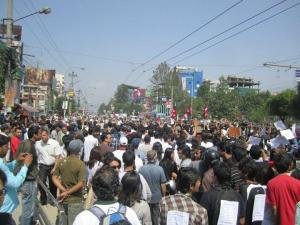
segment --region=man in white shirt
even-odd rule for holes
[[[108,214],[119,212],[124,215],[126,219],[130,224],[135,225],[139,225],[141,224],[135,212],[130,208],[120,204],[116,199],[117,194],[120,186],[118,174],[116,170],[110,167],[104,166],[96,172],[92,179],[92,187],[97,198],[97,201],[91,209],[82,211],[75,219],[73,225],[95,225],[102,224],[103,220],[99,222],[98,216],[104,214],[103,218]]]
[[[56,198],[57,189],[55,185],[53,184],[52,179],[52,174],[54,173],[57,162],[60,156],[60,148],[59,143],[55,140],[49,138],[49,131],[47,130],[42,130],[42,136],[41,140],[36,142],[35,145],[36,150],[38,159],[39,169],[39,177],[43,183],[47,186],[46,181],[48,177],[49,188],[52,195]],[[41,195],[40,196],[40,201],[42,205],[46,205],[47,203],[47,196],[45,191],[40,187],[39,187]]]
[[[86,138],[85,136],[84,145],[84,155],[83,160],[86,164],[89,161],[90,153],[92,149],[96,146],[98,146],[98,139],[94,135],[98,133],[97,128],[89,128],[89,134]]]

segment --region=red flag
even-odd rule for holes
[[[170,115],[172,119],[173,117],[175,120],[177,116],[177,112],[175,106],[171,111]]]
[[[188,117],[191,115],[191,111],[192,109],[190,105],[182,117],[181,120],[188,120]]]
[[[208,111],[209,113],[208,109],[208,105],[205,105],[203,115],[206,120],[208,117]]]

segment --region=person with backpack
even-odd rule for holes
[[[210,191],[203,193],[199,203],[207,210],[209,221],[209,225],[226,224],[237,225],[245,225],[245,204],[240,194],[233,190],[231,186],[230,180],[231,176],[231,170],[229,165],[224,162],[220,162],[213,167],[213,171],[217,179],[218,184],[213,187]]]
[[[93,206],[89,209],[85,210],[78,214],[74,221],[73,225],[88,225],[111,224],[124,224],[139,225],[141,224],[135,212],[130,208],[119,203],[118,204],[117,198],[120,185],[119,180],[118,172],[114,169],[105,165],[95,172],[95,174],[92,179],[92,187],[97,198],[97,200]]]
[[[240,187],[240,193],[245,202],[246,209],[245,220],[245,225],[261,225],[264,218],[264,211],[260,212],[258,216],[257,212],[261,209],[257,207],[259,202],[259,205],[265,205],[265,200],[266,186],[258,183],[257,177],[258,169],[258,165],[253,158],[247,157],[242,160],[239,165],[240,170],[244,176],[244,183]]]

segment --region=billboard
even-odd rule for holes
[[[195,69],[186,69],[188,70],[183,69],[178,71],[178,74],[182,82],[182,89],[187,91],[189,95],[189,96],[193,97],[197,96],[197,92],[199,87],[202,85],[203,79],[203,71],[198,71]]]
[[[45,70],[37,68],[27,68],[26,70],[26,74],[24,82],[28,85],[46,85],[51,87],[52,85],[53,79],[55,76],[55,70]]]

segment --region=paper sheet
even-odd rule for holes
[[[270,144],[272,148],[276,148],[280,146],[284,146],[289,143],[287,139],[286,138],[282,136],[279,136],[270,140]]]
[[[255,136],[250,136],[248,142],[250,143],[248,144],[255,145],[259,145],[260,141],[261,143],[261,138],[253,137]]]
[[[293,133],[290,129],[285,129],[287,130],[282,130],[280,131],[281,135],[287,139],[288,140],[294,139],[295,137]]]
[[[256,195],[255,196],[253,209],[252,218],[252,222],[257,221],[263,221],[264,217],[265,200],[266,196],[265,194],[258,194]]]
[[[277,130],[285,130],[286,128],[285,123],[284,125],[283,121],[279,120],[280,121],[276,121],[274,124],[274,126],[275,126]]]
[[[217,225],[236,225],[237,223],[238,216],[239,202],[233,201],[221,200],[220,212]]]
[[[189,224],[189,213],[183,212],[172,210],[170,211],[168,211],[167,216],[167,225],[178,225]]]

